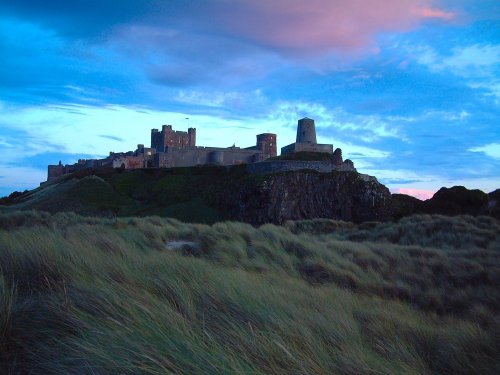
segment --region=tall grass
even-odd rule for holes
[[[392,225],[375,223],[360,225],[323,220],[289,223],[283,227],[268,225],[257,228],[241,223],[223,222],[211,226],[185,224],[175,220],[158,218],[102,219],[66,214],[48,215],[36,212],[0,214],[0,368],[6,373],[59,374],[232,374],[240,373],[263,374],[495,374],[500,373],[499,222],[486,218],[422,216],[405,219]],[[185,240],[185,246],[170,248],[165,245],[172,240]],[[412,235],[414,231],[426,232],[428,236]]]

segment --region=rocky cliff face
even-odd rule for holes
[[[372,220],[385,220],[390,218],[391,212],[391,195],[388,189],[374,178],[354,172],[319,173],[311,171],[295,171],[262,176],[261,180],[251,184],[236,186],[216,197],[214,204],[227,212],[232,219],[258,224],[269,222],[280,224],[288,220],[319,218],[331,218],[358,222]]]

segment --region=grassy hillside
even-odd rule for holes
[[[212,199],[214,192],[220,192],[234,185],[250,184],[260,177],[247,174],[244,166],[230,168],[205,166],[199,167],[164,169],[150,169],[126,171],[115,169],[84,170],[59,178],[33,190],[9,199],[4,199],[4,204],[12,204],[15,210],[33,209],[51,212],[72,211],[85,215],[124,216],[143,216],[150,215],[167,216],[190,222],[213,223],[228,218],[223,209],[217,208]]]
[[[242,223],[224,222],[212,226],[185,224],[172,219],[150,218],[99,219],[68,214],[51,215],[34,212],[0,213],[0,369],[7,373],[58,374],[239,374],[498,374],[500,370],[500,222],[488,217],[411,216],[394,224],[365,223],[361,225],[325,220],[290,222],[283,227],[266,225],[256,228]]]

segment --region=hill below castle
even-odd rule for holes
[[[354,172],[342,172],[320,173],[307,170],[267,174],[249,173],[245,166],[228,167],[200,167],[161,169],[148,169],[124,171],[119,169],[84,170],[64,176],[44,184],[38,188],[14,197],[9,201],[14,209],[34,209],[52,212],[71,211],[86,215],[139,216],[155,215],[173,217],[184,221],[211,223],[227,219],[259,224],[270,222],[280,224],[288,220],[319,218],[339,219],[357,222],[369,220],[387,220],[391,214],[391,196],[389,190],[374,178]]]

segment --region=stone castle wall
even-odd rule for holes
[[[198,147],[179,149],[168,149],[163,153],[157,153],[155,156],[155,166],[162,168],[169,167],[185,167],[208,164],[221,165],[234,165],[239,164],[252,163],[264,160],[269,157],[255,149],[243,149],[236,147],[225,148],[203,147]]]
[[[188,129],[188,132],[173,132],[171,126],[163,126],[161,132],[155,129],[152,130],[152,148],[156,150],[156,154],[153,159],[153,165],[160,168],[171,167],[184,167],[208,164],[221,165],[232,165],[258,162],[277,155],[276,134],[266,133],[257,135],[257,140],[256,145],[248,148],[232,147],[224,148],[195,146],[196,129],[192,128]]]
[[[281,148],[281,155],[294,153],[299,152],[313,152],[326,153],[333,154],[333,145],[328,144],[298,143],[294,143],[287,146]]]
[[[351,161],[347,160],[340,165],[336,165],[330,161],[306,161],[276,160],[247,164],[247,170],[252,173],[272,173],[303,170],[305,169],[312,170],[323,173],[329,173],[335,171],[356,171]]]

